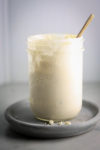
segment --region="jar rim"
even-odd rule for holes
[[[83,44],[84,40],[83,37],[80,37],[76,38],[76,35],[72,34],[36,34],[38,35],[33,35],[29,37],[28,38],[27,44],[28,48],[28,50],[31,49],[29,50],[38,51],[47,51],[48,48],[48,51],[54,51],[62,47],[63,46],[68,46],[80,48],[83,48]]]
[[[28,38],[28,42],[31,42],[35,40],[45,40],[45,39],[57,41],[66,41],[73,40],[71,41],[75,40],[73,41],[77,40],[76,41],[78,40],[82,40],[83,38],[83,36],[76,38],[77,35],[73,34],[65,34],[51,33],[48,33],[44,34],[38,34],[30,35]]]

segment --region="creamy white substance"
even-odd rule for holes
[[[45,120],[55,120],[53,121],[65,120],[70,119],[74,117],[80,112],[82,104],[82,66],[83,44],[83,38],[75,38],[75,35],[67,35],[49,34],[45,34],[43,35],[38,35],[32,36],[28,38],[28,47],[29,67],[29,71],[30,95],[31,107],[33,112],[36,116],[37,118]]]

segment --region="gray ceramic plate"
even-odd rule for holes
[[[74,136],[82,134],[91,130],[95,125],[99,119],[100,118],[99,109],[96,105],[90,102],[84,100],[83,103],[82,109],[80,113],[75,119],[71,120],[72,125],[58,125],[56,122],[54,125],[50,125],[44,122],[35,119],[32,113],[30,108],[29,101],[27,100],[22,100],[12,105],[8,108],[7,109],[5,113],[6,118],[14,130],[25,135],[41,138],[57,138]]]

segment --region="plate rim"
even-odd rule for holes
[[[23,126],[23,125],[27,127],[31,127],[42,128],[46,128],[44,129],[49,128],[53,128],[51,129],[55,128],[53,129],[58,128],[56,129],[61,128],[59,129],[64,128],[77,128],[77,127],[81,128],[87,126],[91,124],[96,124],[98,120],[99,122],[100,118],[100,109],[97,105],[96,103],[86,100],[84,100],[83,98],[82,103],[92,105],[90,106],[96,107],[94,108],[98,110],[97,111],[95,115],[89,120],[84,122],[78,122],[77,124],[77,122],[74,124],[69,125],[71,126],[63,125],[56,125],[58,124],[54,125],[52,125],[46,124],[48,125],[44,124],[40,124],[36,123],[36,124],[23,121],[22,121],[18,119],[13,117],[10,112],[10,109],[15,105],[26,100],[28,101],[28,99],[24,99],[19,101],[14,103],[7,107],[4,114],[7,121],[12,125],[11,122],[14,123],[15,123],[19,124]]]

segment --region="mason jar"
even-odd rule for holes
[[[55,121],[59,121],[68,120],[76,116],[80,112],[82,105],[82,85],[83,55],[83,37],[77,38],[76,39],[76,35],[54,34],[42,34],[40,35],[34,35],[29,37],[28,40],[28,52],[29,70],[29,74],[30,100],[31,108],[36,118],[45,121],[53,120]]]

